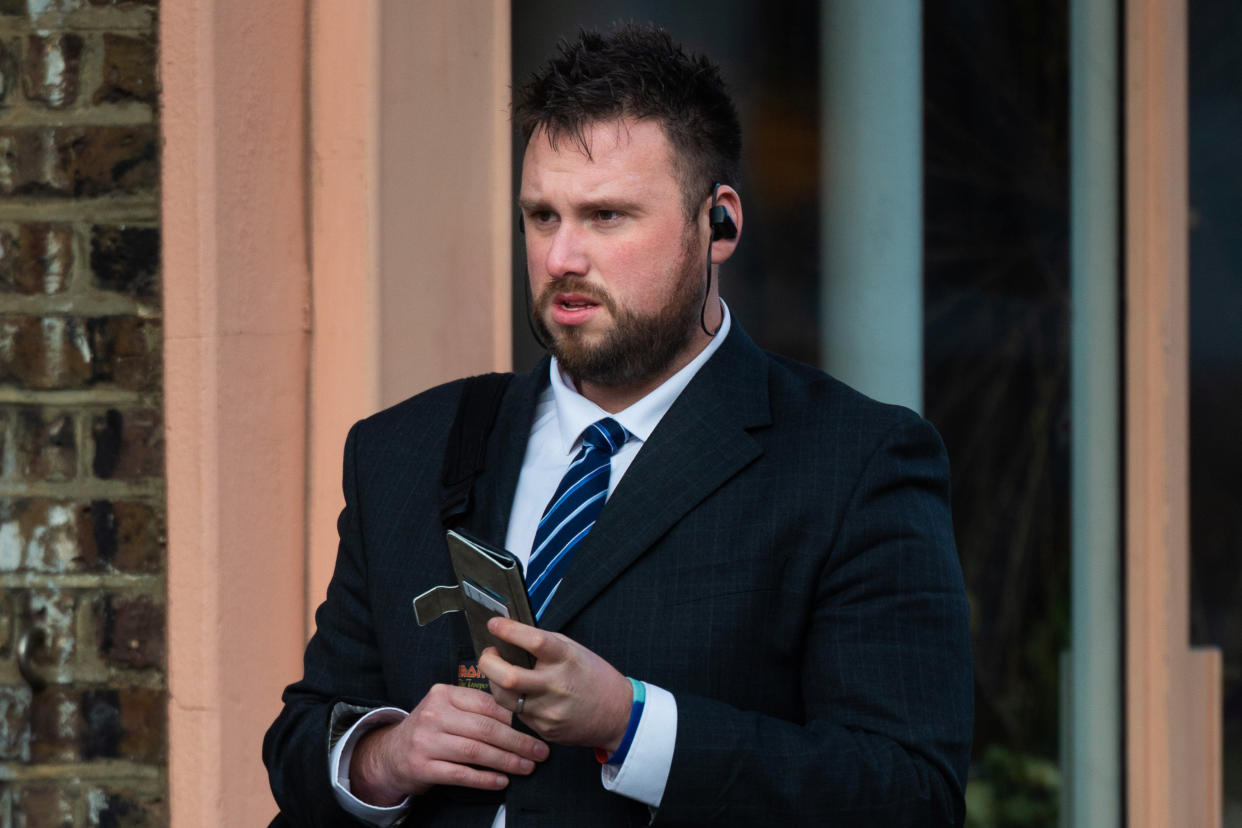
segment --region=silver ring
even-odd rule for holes
[[[515,709],[515,713],[520,716],[523,712],[526,701],[526,694],[521,694],[518,699],[516,705]]]

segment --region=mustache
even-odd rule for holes
[[[583,278],[577,277],[568,277],[550,283],[543,288],[536,300],[536,306],[539,313],[546,311],[553,303],[557,294],[578,294],[606,308],[611,314],[615,315],[617,310],[615,301],[605,290]]]

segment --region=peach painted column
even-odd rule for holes
[[[169,541],[168,546],[170,801],[174,826],[261,825],[275,813],[259,754],[263,731],[278,711],[281,686],[298,671],[304,619],[306,404],[309,337],[305,177],[306,0],[185,0],[160,6],[160,74],[162,79],[164,278]]]
[[[1217,648],[1189,648],[1188,331],[1187,18],[1185,0],[1128,0],[1125,11],[1126,60],[1125,131],[1126,219],[1126,693],[1127,821],[1131,828],[1219,828],[1222,818],[1222,663]]]
[[[381,401],[387,406],[425,388],[468,374],[510,369],[512,357],[510,328],[511,236],[516,214],[511,197],[510,21],[508,0],[462,0],[452,3],[385,1],[381,23],[380,214],[379,262],[381,277]]]
[[[322,601],[336,554],[335,521],[341,507],[340,467],[344,437],[352,421],[436,384],[467,375],[510,368],[511,235],[514,216],[511,193],[510,22],[508,0],[463,0],[449,4],[403,0],[313,0],[310,63],[313,287],[308,582],[307,614]]]
[[[379,353],[380,327],[377,249],[379,232],[378,199],[379,38],[380,0],[315,0],[311,4],[310,44],[310,150],[312,285],[312,331],[310,385],[310,467],[308,483],[307,638],[313,629],[313,612],[323,598],[333,567],[337,544],[335,520],[342,506],[341,471],[343,442],[351,423],[379,409]]]

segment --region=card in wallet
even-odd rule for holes
[[[515,665],[530,668],[534,666],[534,658],[525,650],[496,638],[489,633],[486,624],[491,617],[500,615],[535,627],[519,560],[509,552],[456,530],[447,530],[446,537],[452,566],[459,583],[455,585],[436,586],[413,599],[414,612],[419,625],[424,626],[447,612],[464,611],[477,657],[489,646],[494,646],[502,658]]]

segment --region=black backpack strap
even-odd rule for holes
[[[446,447],[441,480],[441,521],[446,529],[454,526],[471,510],[470,496],[473,486],[482,471],[489,437],[493,429],[503,396],[512,378],[512,374],[490,373],[467,378],[464,382],[457,410]]]

